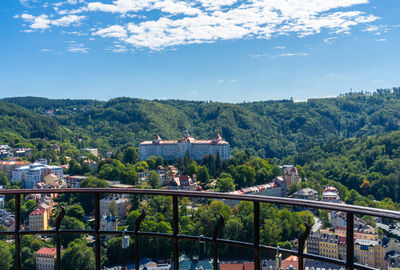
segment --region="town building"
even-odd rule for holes
[[[41,247],[36,253],[36,270],[54,270],[55,268],[57,255],[56,248],[51,248]]]
[[[117,231],[118,229],[117,218],[109,213],[101,216],[100,223],[100,230],[103,231]],[[111,237],[112,239],[113,235],[103,234],[101,236],[102,241],[108,241]]]
[[[279,197],[286,197],[288,192],[287,182],[285,177],[283,176],[277,176],[273,179],[273,183],[274,183],[278,184],[281,188],[281,196]]]
[[[42,230],[47,230],[48,228],[49,214],[47,210],[42,208],[38,207],[29,214],[29,230],[35,231]]]
[[[17,168],[28,165],[31,162],[23,161],[0,161],[0,171],[1,171],[5,174],[7,178],[11,180],[12,178],[12,172]]]
[[[23,166],[15,169],[12,173],[12,182],[20,181],[24,188],[33,188],[38,182],[42,182],[47,175],[51,174],[55,174],[59,179],[63,178],[63,168],[56,166],[45,165],[37,163],[35,163],[27,166]]]
[[[30,148],[18,148],[14,150],[15,154],[14,156],[17,157],[28,157],[32,156],[32,149]]]
[[[356,239],[360,239],[373,240],[377,241],[379,237],[379,234],[377,228],[373,228],[373,227],[366,224],[359,224],[354,226],[354,238]],[[343,237],[347,236],[346,235],[346,226],[337,226],[334,231],[336,235]]]
[[[194,191],[199,190],[199,187],[193,179],[187,175],[181,175],[178,177],[174,177],[170,182],[167,187],[167,189],[174,190],[183,190]]]
[[[347,223],[346,222],[346,214],[345,212],[337,211],[339,212],[333,211],[332,210],[330,214],[331,220],[330,219],[332,227],[332,228],[343,227],[345,227]]]
[[[284,165],[282,166],[283,172],[283,177],[284,177],[286,181],[287,189],[287,191],[292,184],[297,184],[301,182],[300,179],[298,171],[296,167],[292,165]]]
[[[384,265],[384,252],[383,247],[380,241],[361,239],[356,239],[354,245],[354,250],[355,258],[357,262],[363,265],[367,265],[376,268],[383,269]]]
[[[340,198],[338,190],[335,187],[329,186],[325,187],[324,187],[322,191],[322,200],[325,202],[335,203],[339,203],[340,202]]]
[[[116,209],[118,216],[119,219],[125,219],[127,212],[128,200],[127,198],[123,198],[122,195],[112,195],[114,196],[109,196],[100,200],[100,215],[107,215],[112,212],[110,212],[110,205],[115,202]]]
[[[318,200],[318,193],[316,190],[309,188],[305,188],[293,193],[292,197],[298,199],[311,200]]]
[[[338,259],[339,255],[339,236],[325,233],[321,233],[319,243],[319,255],[326,257],[337,259]]]
[[[319,243],[321,235],[319,232],[311,232],[308,238],[307,239],[307,253],[314,254],[318,255],[319,253]]]
[[[0,145],[0,159],[10,158],[13,157],[13,153],[11,147],[8,145]]]
[[[8,228],[9,231],[13,231],[15,226],[15,216],[9,212],[5,209],[0,209],[0,224]]]
[[[66,176],[65,179],[66,183],[69,188],[80,188],[80,185],[83,180],[87,178],[87,176]]]
[[[207,155],[215,155],[219,154],[221,160],[227,160],[230,156],[230,144],[224,140],[218,133],[215,138],[211,140],[197,140],[188,135],[179,140],[162,140],[158,134],[153,141],[145,141],[139,144],[140,159],[145,160],[152,156],[160,156],[167,160],[175,160],[183,156],[188,152],[191,158],[198,161]]]

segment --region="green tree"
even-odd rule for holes
[[[134,147],[129,147],[125,149],[123,153],[123,157],[122,161],[125,163],[135,164],[139,159],[139,155],[137,151]]]
[[[6,187],[9,183],[9,182],[5,174],[1,171],[0,172],[0,186],[2,186]]]
[[[198,174],[197,178],[202,184],[206,184],[208,183],[210,179],[210,175],[209,175],[207,167],[205,165],[203,166],[198,166]]]
[[[0,270],[8,270],[12,268],[13,264],[13,258],[12,254],[10,250],[10,246],[5,243],[6,242],[0,241]]]
[[[66,215],[70,217],[77,218],[75,219],[82,220],[84,218],[85,214],[85,212],[82,206],[78,204],[76,204],[69,206],[66,210]]]
[[[87,270],[91,270],[95,269],[95,258],[94,253],[92,248],[88,247],[85,241],[81,240],[76,240],[70,243],[67,248],[62,254],[61,260],[61,264],[63,269],[74,269]]]
[[[153,189],[160,187],[160,177],[157,172],[153,171],[150,171],[147,176],[147,181],[149,184]]]
[[[115,201],[112,201],[109,206],[109,210],[111,214],[112,215],[116,217],[118,217],[118,215],[117,206]]]
[[[32,251],[30,247],[26,247],[26,246],[21,248],[21,259],[22,267],[20,267],[24,270],[28,270],[35,269],[35,255],[33,251]]]
[[[66,229],[81,230],[85,229],[85,226],[83,222],[73,217],[65,216],[62,221],[61,224],[61,229]],[[80,239],[84,236],[83,235],[77,234],[65,234],[61,239],[61,243],[65,246],[67,246],[69,242],[76,240],[76,239]]]
[[[235,190],[235,185],[233,179],[230,177],[226,177],[224,178],[218,178],[216,185],[217,185],[217,191],[220,192],[229,192]]]

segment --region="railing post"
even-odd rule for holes
[[[178,209],[178,198],[177,196],[173,196],[173,227],[174,247],[174,255],[173,253],[174,270],[179,270],[179,245],[178,238],[179,228]]]
[[[15,268],[16,270],[20,270],[21,268],[21,256],[20,249],[21,251],[20,242],[20,221],[21,217],[20,212],[20,199],[21,195],[19,194],[15,194],[15,230],[14,228],[15,234]]]
[[[347,212],[346,217],[346,270],[350,270],[354,269],[354,214],[349,212]]]
[[[139,234],[138,234],[140,227],[141,223],[144,219],[146,215],[144,208],[143,207],[141,215],[138,217],[135,223],[135,269],[139,269],[140,266],[139,261]]]
[[[65,210],[62,206],[60,207],[61,211],[60,213],[57,217],[56,222],[56,250],[57,254],[56,261],[56,268],[57,270],[61,270],[61,249],[60,230],[60,226],[63,218],[65,214]]]
[[[254,260],[255,270],[260,270],[261,266],[260,255],[260,203],[256,201],[253,202],[254,206]]]
[[[222,214],[220,214],[220,218],[217,224],[214,229],[213,237],[213,241],[214,255],[213,262],[214,270],[218,270],[218,249],[217,240],[220,229],[224,226],[224,218]]]
[[[95,194],[95,240],[96,238],[95,245],[95,251],[96,265],[96,269],[99,270],[100,270],[101,266],[101,262],[100,237],[100,232],[99,234],[100,228],[100,205],[99,194],[97,191]]]

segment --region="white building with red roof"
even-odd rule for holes
[[[55,269],[56,259],[56,248],[51,248],[41,247],[36,253],[36,269],[39,270],[53,270]]]
[[[215,155],[219,154],[221,159],[225,160],[229,159],[230,144],[224,140],[218,133],[215,138],[211,140],[197,140],[188,135],[179,140],[162,140],[158,134],[152,141],[145,141],[139,144],[140,159],[145,160],[152,156],[160,156],[167,160],[175,160],[180,157],[183,157],[187,151],[194,160],[201,160],[206,154]]]

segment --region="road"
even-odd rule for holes
[[[317,217],[314,216],[313,219],[314,217],[314,225],[313,225],[311,230],[313,231],[311,232],[316,232],[321,228],[323,224],[321,220]]]

